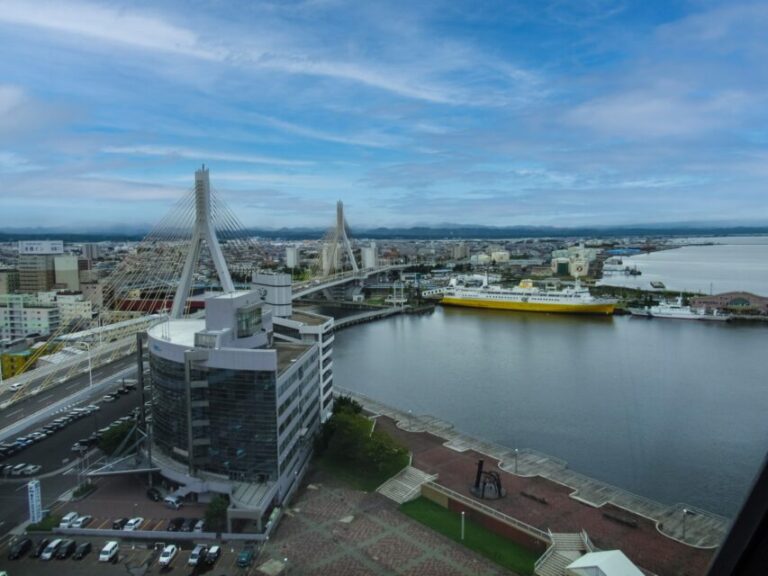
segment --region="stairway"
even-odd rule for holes
[[[435,475],[430,475],[414,467],[408,466],[398,474],[381,485],[376,491],[399,504],[403,503],[416,498],[420,495],[420,488],[423,483],[430,482],[438,477]]]
[[[582,534],[574,533],[550,533],[552,544],[548,550],[536,564],[535,573],[538,576],[565,576],[565,570],[567,566],[576,560],[588,551]]]

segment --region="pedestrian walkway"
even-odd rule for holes
[[[532,450],[515,450],[492,442],[482,441],[457,431],[448,423],[430,416],[418,416],[398,410],[357,394],[350,394],[370,412],[378,416],[378,428],[388,432],[408,447],[413,455],[413,465],[430,474],[438,474],[440,484],[466,495],[479,458],[486,459],[486,469],[495,464],[502,473],[502,481],[509,494],[503,499],[487,503],[505,513],[545,531],[570,532],[587,531],[599,549],[620,549],[637,564],[658,574],[704,574],[715,549],[727,533],[728,519],[682,504],[668,506],[609,485],[568,469],[566,462]]]

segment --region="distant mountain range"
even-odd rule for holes
[[[375,228],[351,228],[350,233],[353,238],[387,239],[499,239],[533,237],[537,238],[558,237],[677,236],[700,235],[757,235],[768,234],[768,224],[708,223],[692,223],[638,224],[634,225],[612,226],[559,227],[549,226],[519,226],[501,227],[491,226],[443,224],[436,226],[419,226],[396,228],[379,227]],[[0,242],[30,239],[60,239],[70,242],[94,242],[106,240],[140,240],[150,231],[148,226],[122,226],[110,228],[79,230],[62,227],[15,228],[0,230]],[[271,239],[300,240],[322,238],[328,229],[298,227],[294,228],[266,229],[253,228],[242,231],[244,236],[256,236]]]

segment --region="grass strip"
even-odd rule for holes
[[[401,505],[400,509],[407,515],[432,529],[478,553],[503,567],[522,575],[533,575],[534,564],[540,555],[525,548],[520,545],[494,533],[469,519],[465,519],[465,539],[461,541],[461,523],[460,514],[448,510],[425,498],[421,497]]]

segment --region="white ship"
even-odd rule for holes
[[[712,313],[708,313],[703,309],[698,309],[683,305],[682,301],[682,297],[678,297],[674,302],[661,302],[657,305],[640,309],[629,309],[633,315],[655,318],[698,320],[708,320],[723,321],[728,320],[729,315],[720,313],[716,310]]]

